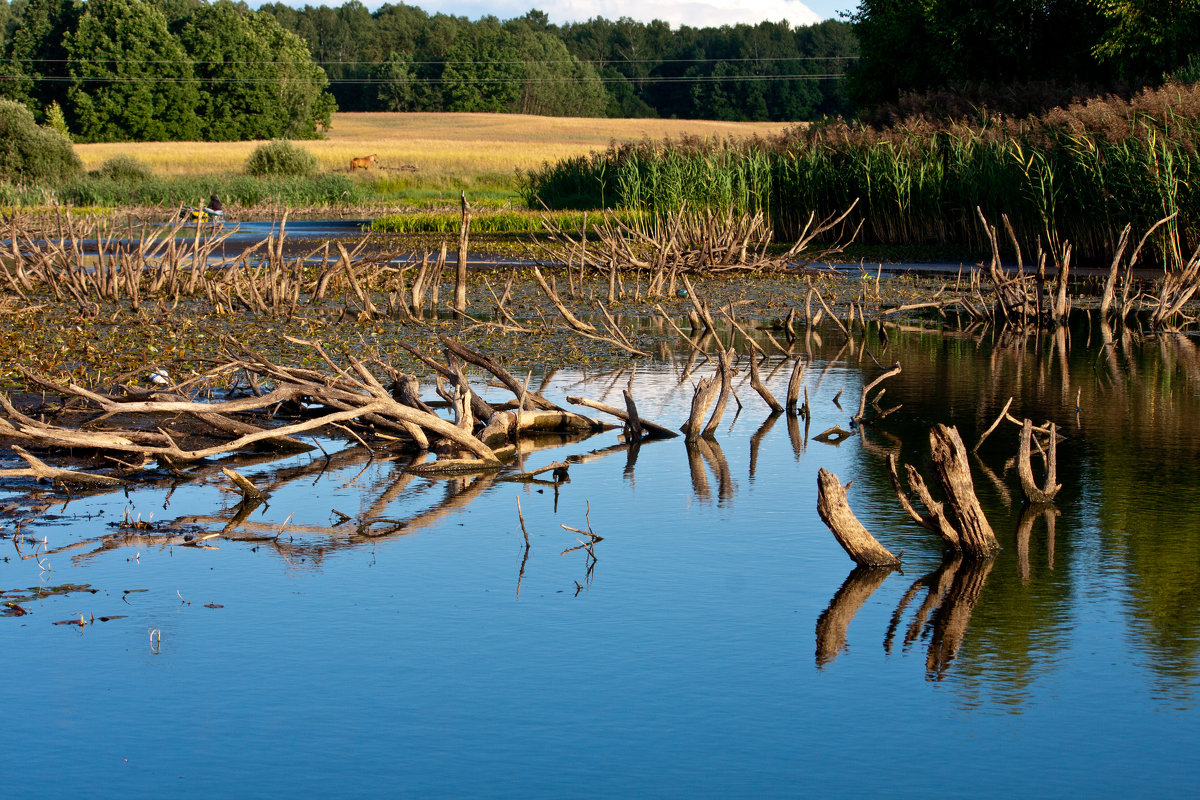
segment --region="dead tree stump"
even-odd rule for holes
[[[1057,430],[1053,423],[1046,424],[1050,431],[1046,463],[1046,472],[1044,485],[1038,488],[1033,475],[1031,459],[1032,421],[1027,418],[1023,421],[1017,465],[1022,488],[1026,498],[1030,504],[1051,503],[1061,488],[1061,484],[1056,484],[1056,454]]]
[[[974,490],[966,449],[956,428],[938,424],[930,430],[931,457],[934,474],[959,530],[962,550],[966,556],[974,558],[989,557],[1000,549],[999,543],[983,512]]]
[[[836,475],[822,468],[818,475],[818,513],[839,543],[855,563],[864,567],[900,567],[900,559],[893,555],[869,533],[854,515],[847,502],[845,489]]]

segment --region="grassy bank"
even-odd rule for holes
[[[915,121],[882,130],[836,122],[763,139],[619,144],[595,154],[570,157],[530,174],[522,189],[529,203],[537,198],[554,208],[624,207],[659,212],[689,206],[766,212],[782,238],[794,237],[812,210],[822,215],[845,209],[857,198],[856,221],[863,220],[863,241],[891,245],[955,243],[975,252],[985,248],[976,208],[996,223],[1007,213],[1019,238],[1026,243],[1038,238],[1073,242],[1076,254],[1096,259],[1106,257],[1123,225],[1132,222],[1138,235],[1163,216],[1178,212],[1175,224],[1190,244],[1196,242],[1200,217],[1200,193],[1193,189],[1194,176],[1200,175],[1200,87],[1193,85],[1147,91],[1129,103],[1117,99],[1095,100],[1024,120],[983,117],[977,124]]]

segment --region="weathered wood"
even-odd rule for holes
[[[968,557],[977,558],[989,557],[999,550],[1000,546],[975,494],[966,449],[956,428],[937,423],[929,433],[933,470],[946,501],[957,524],[963,553]]]
[[[712,413],[707,423],[704,427],[701,435],[706,436],[714,435],[723,416],[728,400],[732,393],[732,381],[733,371],[730,356],[733,350],[727,351],[722,346],[718,350],[718,365],[720,384],[720,391]]]
[[[243,497],[243,502],[252,503],[260,503],[266,499],[266,495],[260,490],[249,480],[231,468],[226,467],[222,467],[221,472],[228,478],[241,490]]]
[[[889,477],[902,507],[916,523],[939,536],[947,547],[955,553],[961,550],[960,538],[958,532],[946,517],[943,504],[934,501],[921,475],[910,465],[905,464],[909,485],[930,514],[921,515],[912,504],[902,486],[897,468],[897,461],[894,454],[888,454]]]
[[[702,379],[696,384],[688,419],[680,429],[687,441],[692,442],[696,441],[701,435],[704,415],[712,404],[720,390],[720,377],[715,375],[708,378]]]
[[[594,409],[618,418],[627,423],[630,421],[629,411],[585,398],[574,396],[567,396],[567,401],[574,405],[580,405]],[[671,438],[678,437],[679,433],[670,429],[639,416],[638,421],[643,430],[645,438]]]
[[[889,378],[901,373],[902,369],[900,362],[895,362],[892,368],[882,374],[862,388],[859,410],[853,418],[856,423],[860,423],[864,418],[867,400],[870,391],[881,382]]]
[[[1004,407],[996,419],[984,432],[979,439],[972,451],[974,453],[978,451],[989,436],[1006,418],[1014,399],[1011,395]]]
[[[758,393],[771,409],[775,413],[779,413],[785,409],[774,397],[769,390],[761,380],[757,358],[752,353],[750,357],[751,365],[751,385]]]
[[[636,404],[632,395],[629,389],[624,389],[623,396],[626,404],[628,416],[627,421],[627,437],[630,441],[639,442],[644,437],[644,433],[637,410]]]
[[[523,384],[494,359],[471,349],[443,334],[439,334],[439,338],[446,350],[466,362],[476,365],[492,374],[517,397],[521,397]],[[526,394],[527,402],[540,409],[562,411],[559,407],[538,394]]]
[[[569,411],[557,410],[543,410],[531,411],[521,411],[519,423],[522,434],[564,432],[599,432],[617,427]],[[477,434],[478,440],[488,446],[497,446],[511,440],[518,424],[517,411],[497,411],[492,417],[485,428]]]
[[[796,415],[799,411],[799,399],[803,376],[807,366],[807,362],[802,356],[798,356],[789,380],[786,398],[786,407],[789,415]],[[792,312],[794,315],[794,308]]]
[[[461,197],[462,219],[461,223],[457,259],[455,293],[453,310],[460,315],[465,313],[467,304],[466,292],[467,284],[467,256],[471,218],[471,209],[465,197],[465,191],[461,191]]]
[[[1027,418],[1023,421],[1017,465],[1022,488],[1027,501],[1032,504],[1050,503],[1061,489],[1061,484],[1056,484],[1056,460],[1057,438],[1056,428],[1051,422],[1047,425],[1050,429],[1046,462],[1046,472],[1044,486],[1038,487],[1034,478],[1031,462],[1032,421]]]
[[[120,485],[125,482],[112,476],[97,475],[52,467],[17,445],[13,445],[12,450],[29,464],[28,468],[0,469],[0,477],[32,477],[36,480],[47,480],[53,482],[92,486],[110,487]]]
[[[835,474],[821,468],[818,474],[818,497],[817,506],[818,514],[829,528],[838,542],[857,565],[867,567],[899,567],[901,562],[871,535],[852,512],[847,501],[845,489]]]

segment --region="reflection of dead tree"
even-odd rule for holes
[[[597,561],[593,546],[604,538],[594,533],[590,521],[590,504],[589,502],[585,516],[587,527],[586,531],[563,524],[560,525],[563,529],[580,535],[584,539],[577,539],[578,546],[565,549],[560,555],[564,555],[580,550],[586,551],[586,564],[585,585],[590,585],[592,580],[594,568]]]
[[[816,626],[816,663],[818,667],[823,667],[835,659],[846,647],[848,627],[860,608],[891,573],[889,568],[858,566],[849,575],[818,619]]]
[[[953,662],[963,642],[974,609],[977,604],[994,561],[988,560],[965,561],[954,565],[954,581],[934,613],[932,623],[933,632],[927,657],[927,677],[933,680],[940,680]]]
[[[1062,513],[1052,504],[1031,504],[1023,510],[1016,533],[1017,543],[1018,571],[1022,584],[1028,584],[1031,573],[1029,554],[1030,542],[1033,527],[1039,517],[1045,520],[1047,530],[1048,566],[1052,571],[1054,567],[1054,549],[1056,518]]]

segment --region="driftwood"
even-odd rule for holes
[[[860,400],[860,405],[856,414],[853,419],[856,424],[862,423],[865,413],[868,396],[871,390],[883,381],[901,373],[902,369],[900,363],[896,361],[892,368],[879,376],[862,388]]]
[[[989,557],[1001,548],[975,494],[966,450],[956,428],[938,424],[930,431],[931,456],[933,468],[938,483],[956,521],[964,554],[970,557]]]
[[[755,389],[770,408],[773,413],[781,413],[785,408],[778,402],[761,380],[758,362],[756,357],[752,354],[750,358],[751,364],[751,386]]]
[[[817,510],[821,518],[829,528],[838,542],[857,565],[864,567],[900,567],[900,559],[892,554],[870,534],[854,515],[847,502],[845,490],[836,475],[822,468],[818,474],[818,495]]]
[[[628,424],[632,419],[629,411],[577,396],[568,396],[567,401],[572,404],[585,406],[620,419]],[[679,433],[639,416],[638,422],[644,433],[644,438],[673,438],[679,436]]]

